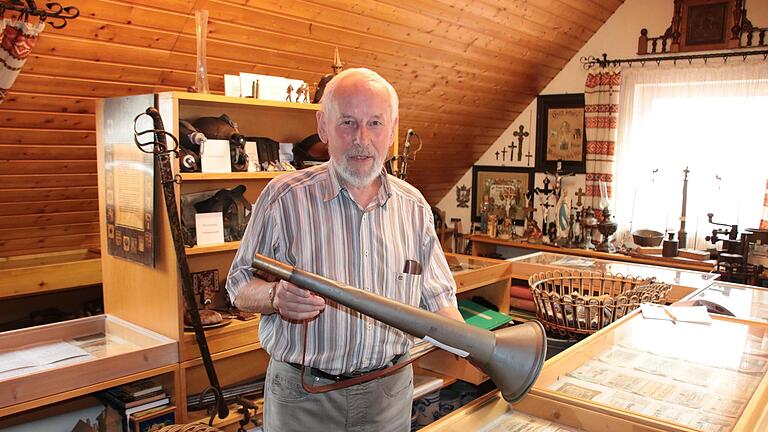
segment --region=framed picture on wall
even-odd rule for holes
[[[728,48],[728,43],[733,22],[732,18],[735,6],[733,0],[683,0],[681,7],[682,36],[680,43],[680,51],[692,51],[724,49]]]
[[[511,218],[516,225],[522,225],[525,218],[525,208],[527,204],[526,194],[531,193],[534,183],[534,171],[529,168],[490,166],[473,166],[472,179],[472,186],[471,215],[473,221],[479,222],[485,200],[501,216]]]
[[[583,94],[540,95],[537,100],[536,167],[536,171],[556,171],[558,161],[562,161],[562,169],[567,172],[586,173],[586,140],[584,116],[584,107],[585,103]]]

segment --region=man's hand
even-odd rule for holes
[[[323,298],[284,280],[280,280],[275,287],[273,307],[283,318],[294,320],[306,320],[316,317],[325,308],[325,302]]]

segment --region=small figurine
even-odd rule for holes
[[[291,102],[293,102],[292,98],[292,94],[294,89],[292,85],[290,84],[289,84],[286,90],[287,95],[286,100],[286,101]]]
[[[497,233],[497,229],[498,217],[496,214],[489,214],[488,217],[488,222],[487,235],[492,238],[495,238]]]
[[[508,217],[503,219],[500,230],[499,228],[498,238],[507,240],[514,237],[514,231],[512,219]]]
[[[341,72],[343,65],[340,59],[338,48],[335,48],[334,57],[334,62],[332,66],[333,73],[323,76],[317,85],[317,89],[312,100],[312,103],[318,103],[321,101],[325,87],[337,74]]]

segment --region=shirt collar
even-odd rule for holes
[[[332,161],[326,162],[326,168],[328,175],[328,182],[324,190],[323,201],[330,201],[338,196],[342,189],[347,189],[342,186],[338,175]],[[382,167],[379,177],[381,181],[381,185],[378,192],[378,204],[384,206],[391,196],[391,188],[388,177],[385,171]]]

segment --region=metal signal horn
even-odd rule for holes
[[[488,375],[500,390],[505,400],[515,402],[524,396],[537,378],[545,359],[546,341],[544,328],[538,321],[532,321],[493,332],[468,325],[431,312],[408,305],[313,274],[257,254],[252,262],[254,268],[271,274],[362,313],[419,338],[428,337],[448,346],[469,353],[468,359]]]

